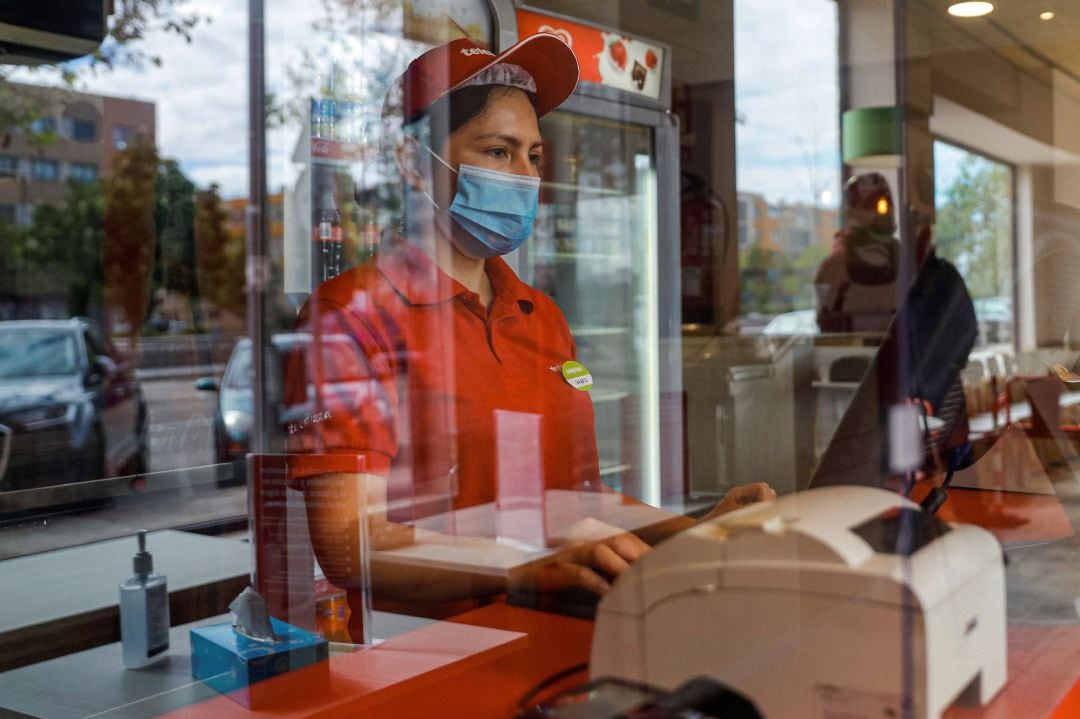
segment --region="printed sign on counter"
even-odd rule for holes
[[[646,96],[655,99],[659,99],[664,53],[663,48],[640,39],[525,10],[517,10],[519,38],[542,32],[553,34],[564,40],[575,51],[581,70],[581,80]]]

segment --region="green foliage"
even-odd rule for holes
[[[741,312],[749,313],[775,314],[812,307],[812,291],[813,279],[821,262],[828,254],[828,249],[815,245],[809,245],[796,258],[791,258],[782,252],[764,248],[756,244],[740,254],[741,294]]]
[[[797,270],[811,270],[811,276],[817,273],[817,269],[830,253],[829,249],[821,245],[811,244],[805,248],[793,262],[793,267]]]
[[[157,229],[157,247],[154,280],[155,287],[191,295],[197,292],[194,276],[195,244],[195,184],[183,174],[176,160],[166,159],[159,164],[156,180],[155,224]]]
[[[789,311],[793,308],[792,296],[789,288],[785,287],[785,279],[791,275],[793,271],[790,260],[783,253],[755,244],[740,256],[740,267],[742,282],[741,308],[743,312],[755,312],[771,314]]]
[[[970,154],[961,161],[959,176],[944,190],[944,201],[939,203],[935,241],[939,255],[955,264],[962,275],[972,296],[976,298],[1010,295],[1012,282],[1011,261],[1011,173],[1007,166]]]
[[[117,156],[111,173],[103,182],[105,203],[104,224],[104,294],[106,305],[114,311],[120,310],[127,321],[132,342],[137,341],[147,311],[155,245],[155,189],[159,158],[156,147],[148,140],[139,135]]]
[[[14,135],[18,134],[32,147],[43,147],[55,144],[59,138],[55,130],[36,131],[33,127],[34,121],[50,113],[50,108],[55,105],[58,93],[62,95],[71,93],[54,89],[40,90],[32,86],[10,83],[5,80],[4,66],[0,65],[0,146],[7,147],[11,145]]]
[[[243,313],[244,237],[231,235],[226,226],[227,215],[215,185],[202,193],[172,159],[160,159],[154,146],[140,138],[119,154],[111,174],[93,182],[69,181],[63,202],[37,206],[29,226],[22,228],[0,222],[0,290],[17,293],[22,285],[15,282],[20,276],[40,283],[33,291],[66,295],[68,314],[101,317],[106,306],[113,310],[112,316],[126,318],[129,334],[140,334],[152,292],[160,289],[191,302],[195,330],[201,326],[199,293],[221,307]]]
[[[67,277],[68,299],[68,311],[70,315],[91,316],[97,315],[102,303],[104,202],[101,181],[87,182],[70,181],[64,203],[58,207],[47,205],[37,207],[29,238],[37,241],[39,255],[26,258],[28,263],[46,266],[54,264],[62,268]]]
[[[216,183],[208,189],[196,193],[195,210],[195,242],[198,290],[202,298],[210,303],[218,310],[242,316],[246,306],[246,292],[244,283],[246,250],[244,236],[231,234],[226,225],[228,216]]]
[[[193,30],[201,23],[210,23],[210,18],[191,13],[186,7],[187,0],[114,0],[114,12],[108,38],[92,59],[92,68],[103,66],[111,68],[118,65],[141,66],[148,64],[159,67],[162,63],[160,56],[144,48],[140,43],[152,32],[161,31],[178,36],[190,43]]]
[[[27,281],[36,292],[65,296],[69,315],[99,316],[102,305],[103,224],[104,204],[100,181],[88,182],[69,181],[67,193],[62,204],[36,207],[30,226],[23,228],[7,225],[0,226],[0,272],[4,291],[18,293]]]

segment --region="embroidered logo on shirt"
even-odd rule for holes
[[[306,415],[301,419],[295,422],[291,422],[286,426],[290,434],[296,434],[309,426],[316,423],[325,421],[331,419],[331,414],[329,410],[324,411]]]

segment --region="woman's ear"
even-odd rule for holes
[[[421,159],[424,154],[419,142],[412,136],[403,136],[396,145],[395,152],[395,160],[401,176],[410,188],[422,192],[430,192],[428,176],[421,170]]]

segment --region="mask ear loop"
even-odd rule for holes
[[[459,174],[459,171],[455,169],[430,147],[423,143],[418,141],[419,144],[448,169],[455,174]],[[425,190],[419,190],[431,203],[439,212],[444,210],[438,205],[430,194]]]

